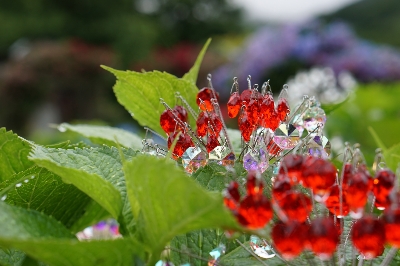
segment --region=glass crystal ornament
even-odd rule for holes
[[[233,181],[229,184],[229,185],[224,191],[224,205],[232,211],[234,211],[236,212],[239,206],[240,198],[239,188],[239,184],[237,182]]]
[[[371,178],[367,172],[365,165],[360,165],[355,172],[350,175],[347,181],[345,193],[346,193],[346,199],[351,211],[350,215],[356,219],[362,216],[363,209],[368,199],[368,194],[370,193],[372,186],[372,182]]]
[[[394,173],[389,169],[382,169],[378,171],[377,171],[373,180],[373,191],[375,198],[376,196],[375,205],[376,207],[381,210],[385,209],[386,206],[389,205],[389,194],[392,190],[394,186],[395,180],[396,178]]]
[[[196,171],[199,168],[206,165],[207,163],[207,154],[198,147],[188,147],[182,156],[182,164],[184,168],[187,173],[192,173]]]
[[[386,241],[391,245],[396,248],[400,248],[400,210],[399,206],[393,206],[385,209],[383,217],[385,232]]]
[[[254,149],[251,149],[244,155],[243,160],[243,166],[245,170],[249,172],[256,171],[262,173],[268,168],[269,164],[268,155],[266,150],[262,148],[258,148]]]
[[[327,138],[323,135],[322,134],[318,134],[314,136],[311,136],[311,138],[307,143],[307,148],[308,154],[313,156],[316,157],[324,158],[328,158],[331,152],[331,144]]]
[[[213,88],[205,87],[200,90],[199,91],[197,95],[196,102],[200,109],[204,111],[213,111],[213,109],[214,109],[212,104],[211,99],[215,98],[218,100],[219,100],[219,96],[217,92],[215,92]]]
[[[320,107],[320,103],[314,99],[312,97],[309,102],[309,106],[307,110],[304,113],[302,117],[302,127],[308,131],[310,132],[314,132],[316,131],[318,127],[322,127],[325,125],[326,119],[325,111]]]
[[[250,194],[244,197],[244,199],[240,202],[240,206],[238,212],[238,216],[237,216],[239,223],[246,227],[250,229],[258,229],[262,228],[272,219],[273,213],[270,202],[262,193],[253,194],[255,195]]]
[[[210,252],[209,253],[211,257],[215,260],[218,260],[224,253],[225,255],[226,250],[226,246],[224,244],[220,244],[217,248],[215,248]]]
[[[295,183],[299,182],[301,178],[303,169],[302,167],[304,160],[304,156],[297,154],[287,154],[283,159],[280,165],[279,172],[281,174],[284,176],[287,176],[290,180],[292,184]]]
[[[282,123],[274,132],[273,140],[277,146],[278,145],[281,149],[291,149],[293,148],[299,143],[300,139],[300,134],[296,127],[295,128],[292,124],[288,124]]]
[[[325,204],[328,209],[331,213],[335,215],[339,218],[341,218],[345,216],[349,213],[349,206],[347,203],[346,198],[346,194],[342,192],[341,198],[340,195],[340,190],[341,188],[337,184],[330,187],[327,192],[328,196],[325,201]]]
[[[310,243],[311,249],[321,260],[327,260],[331,258],[336,249],[339,242],[339,237],[338,232],[334,223],[333,219],[326,217],[320,217],[311,221],[311,224],[308,233],[308,242]]]
[[[235,159],[235,155],[228,147],[224,146],[216,146],[209,154],[209,161],[211,162],[215,162],[218,164],[225,166],[232,166],[234,163]]]
[[[290,221],[287,223],[279,222],[275,224],[272,230],[271,235],[275,249],[279,252],[282,257],[287,260],[291,260],[298,256],[302,252],[304,248],[307,235],[308,225],[294,221]]]
[[[311,156],[308,156],[305,160],[302,167],[303,167],[301,182],[304,186],[311,189],[317,195],[324,195],[329,188],[335,183],[336,179],[337,170],[335,166],[330,162],[324,159]]]
[[[178,131],[174,133],[171,133],[168,138],[167,145],[168,143],[168,148],[171,148],[171,146],[173,143],[174,139],[179,135],[176,134],[181,133],[179,136],[176,144],[173,151],[173,155],[175,158],[180,157],[181,157],[186,150],[190,147],[194,147],[195,146],[192,140],[188,134],[182,133]]]
[[[262,240],[258,237],[254,235],[251,235],[250,238],[250,242],[249,240],[250,247],[254,253],[258,256],[262,258],[267,259],[275,257],[275,254],[270,254],[268,251],[272,252],[271,251],[271,247],[266,242]]]
[[[357,221],[353,226],[351,233],[351,238],[354,245],[361,254],[367,259],[371,259],[376,257],[382,254],[384,249],[385,239],[385,227],[383,222],[379,219],[371,215],[367,215]]]
[[[239,95],[238,92],[234,92],[230,97],[227,104],[228,114],[229,117],[231,118],[235,118],[238,114],[240,110],[241,106],[241,102],[242,103]]]
[[[278,211],[278,216],[282,217],[286,217],[287,220],[292,221],[304,222],[307,218],[312,209],[312,202],[310,198],[306,195],[300,192],[294,191],[293,190],[287,192],[282,196],[280,200],[276,200],[277,205],[279,206]]]

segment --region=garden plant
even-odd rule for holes
[[[346,144],[341,157],[330,158],[330,144],[323,132],[327,114],[312,95],[299,100],[298,106],[289,106],[286,99],[290,89],[284,86],[277,100],[274,100],[268,82],[260,86],[252,84],[249,76],[247,89],[239,88],[235,78],[227,106],[229,119],[238,117],[239,130],[227,129],[221,113],[221,104],[209,78],[209,86],[200,90],[195,86],[201,62],[208,45],[208,40],[190,71],[181,78],[160,71],[144,72],[121,71],[102,66],[117,77],[114,89],[117,100],[148,131],[144,138],[121,129],[102,126],[61,124],[57,127],[61,132],[72,131],[92,141],[75,143],[67,142],[44,146],[22,138],[4,128],[0,129],[0,265],[357,265],[397,265],[400,261],[397,249],[400,245],[400,215],[397,166],[400,161],[400,145],[387,149],[377,138],[377,145],[381,148],[377,153],[374,165],[366,164],[359,145]],[[77,240],[76,233],[110,217],[119,223],[119,237],[110,239]],[[166,144],[156,144],[157,134],[166,140]]]

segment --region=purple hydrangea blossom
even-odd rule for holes
[[[306,68],[315,66],[332,68],[336,75],[344,71],[350,72],[359,82],[384,81],[391,81],[400,80],[400,52],[387,46],[375,44],[358,38],[347,24],[340,22],[325,24],[319,21],[313,21],[302,24],[292,24],[277,26],[265,26],[259,30],[248,39],[241,53],[232,62],[221,67],[213,73],[213,82],[216,89],[220,91],[222,97],[227,97],[231,86],[233,77],[238,76],[241,88],[246,88],[247,75],[251,75],[253,83],[259,83],[263,82],[262,78],[266,76],[274,69],[291,60],[299,62]]]

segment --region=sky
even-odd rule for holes
[[[296,22],[309,19],[317,15],[326,14],[341,8],[352,3],[359,1],[360,0],[230,0],[237,5],[244,7],[248,14],[249,20],[254,21],[290,22]]]

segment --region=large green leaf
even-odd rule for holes
[[[60,266],[67,265],[81,266],[94,265],[133,265],[135,257],[139,259],[144,259],[144,248],[136,241],[130,238],[124,239],[82,242],[75,239],[63,225],[52,218],[38,212],[8,205],[0,201],[0,222],[1,226],[0,235],[0,246],[14,247],[25,252],[31,257],[44,262],[50,265]]]
[[[32,166],[34,164],[27,159],[28,155],[31,150],[31,146],[29,142],[21,138],[9,131],[4,128],[0,128],[0,182],[5,180],[9,178],[14,174],[24,170]]]
[[[133,149],[137,150],[142,148],[141,138],[134,134],[125,130],[117,128],[105,126],[85,125],[71,125],[67,123],[61,123],[57,128],[62,132],[67,131],[71,131],[79,134],[90,139],[93,143],[100,144],[105,144],[111,146],[115,146],[119,144],[124,147]]]
[[[44,262],[51,266],[86,266],[90,265],[103,266],[117,265],[126,266],[139,265],[139,262],[144,259],[144,248],[137,242],[135,242],[128,238],[127,239],[105,240],[81,242],[77,240],[52,239],[50,240],[15,240],[9,241],[13,246],[17,246],[19,249],[23,250],[32,257],[36,259]]]
[[[31,154],[30,158],[39,165],[62,177],[64,182],[73,184],[96,201],[114,217],[117,219],[121,212],[126,194],[125,184],[118,150],[114,147],[109,147],[105,146],[98,148],[89,148],[69,150],[45,148],[40,146],[36,146]],[[127,150],[123,149],[125,157],[130,158],[137,153],[132,150]]]
[[[209,38],[206,42],[199,54],[195,62],[195,63],[189,71],[189,72],[184,75],[183,78],[184,79],[194,84],[196,84],[200,67],[203,60],[204,56],[211,41],[211,38]]]
[[[159,121],[161,113],[165,110],[164,106],[159,102],[162,97],[166,103],[172,108],[176,104],[175,92],[179,92],[188,102],[194,110],[198,108],[195,101],[198,90],[195,84],[184,79],[178,78],[168,73],[155,71],[142,73],[129,71],[119,71],[105,66],[101,66],[105,69],[111,72],[117,77],[117,81],[114,87],[114,91],[118,100],[142,126],[147,126],[161,134],[165,134],[160,125]]]
[[[37,210],[53,217],[57,220],[61,222],[67,227],[71,227],[85,212],[87,206],[91,200],[88,196],[72,185],[63,183],[60,177],[50,172],[46,169],[34,166],[28,170],[18,173],[11,179],[7,180],[0,184],[0,195],[1,199],[10,204],[23,207],[23,208]]]
[[[153,256],[149,265],[155,262],[165,245],[176,235],[181,234],[198,229],[222,227],[223,228],[240,228],[234,220],[232,216],[223,205],[222,195],[218,193],[209,192],[199,186],[195,181],[185,174],[181,168],[176,167],[175,162],[169,159],[150,156],[138,156],[124,163],[124,169],[127,186],[128,195],[132,206],[139,205],[140,209],[138,213],[137,231],[144,243],[153,248]]]
[[[9,246],[6,244],[11,242],[16,239],[46,239],[57,238],[72,239],[73,235],[58,221],[42,213],[36,211],[30,210],[15,206],[11,206],[1,201],[0,202],[0,223],[1,227],[0,234],[0,246]]]

